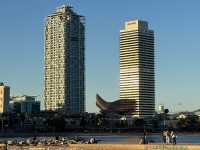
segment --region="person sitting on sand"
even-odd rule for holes
[[[89,143],[90,144],[94,144],[96,142],[95,138],[91,137],[93,138],[90,138]]]

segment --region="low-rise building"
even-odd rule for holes
[[[200,109],[199,109],[195,111],[194,110],[194,114],[200,118]]]
[[[10,92],[10,87],[9,86],[5,86],[4,83],[0,83],[0,113],[4,113],[9,111],[9,106]]]
[[[177,119],[184,119],[195,116],[196,115],[192,112],[181,112],[177,115]]]
[[[36,113],[40,112],[40,102],[38,101],[36,101],[36,96],[30,96],[24,95],[22,96],[17,96],[11,97],[10,104],[9,102],[10,107],[10,111],[16,113]]]
[[[160,104],[158,107],[158,112],[160,113],[164,113],[165,112],[164,105]]]

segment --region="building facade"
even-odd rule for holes
[[[9,106],[10,110],[10,112],[19,113],[39,113],[40,111],[40,102],[38,101],[36,101],[36,97],[34,96],[30,96],[24,95],[22,96],[15,96],[10,98]]]
[[[57,110],[61,109],[67,112],[76,113],[80,113],[85,111],[85,65],[84,61],[85,45],[85,32],[84,17],[79,15],[73,11],[72,7],[66,6],[62,6],[57,8],[53,13],[46,18],[45,27],[45,76],[44,101],[46,110]]]
[[[134,20],[132,21],[125,22],[125,26],[124,29],[120,30],[120,98],[125,100],[134,101],[135,105],[134,109],[133,116],[140,117],[144,117],[153,116],[155,109],[155,98],[154,63],[154,32],[148,28],[148,24],[146,21]]]
[[[9,111],[9,107],[10,93],[10,87],[8,86],[6,86],[2,83],[0,83],[0,113],[5,113]]]
[[[165,111],[164,105],[160,104],[158,107],[158,113],[164,113]]]

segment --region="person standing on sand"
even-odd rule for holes
[[[170,142],[170,131],[167,130],[166,133],[166,144],[169,144]]]
[[[143,139],[143,143],[145,144],[149,143],[147,141],[147,131],[144,131]]]
[[[170,133],[170,143],[173,143],[173,133],[174,135],[173,129]]]
[[[175,132],[172,131],[171,134],[172,143],[175,144],[176,144],[176,137],[177,137],[175,133]]]
[[[165,129],[162,133],[163,141],[163,143],[166,143],[166,133]]]

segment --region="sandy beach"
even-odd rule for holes
[[[181,145],[183,144],[177,145],[172,145],[154,144],[143,145],[135,144],[72,144],[68,146],[9,146],[8,145],[7,150],[198,150],[200,149],[200,145]],[[1,145],[0,148],[0,150],[6,150],[6,149],[5,145]]]

